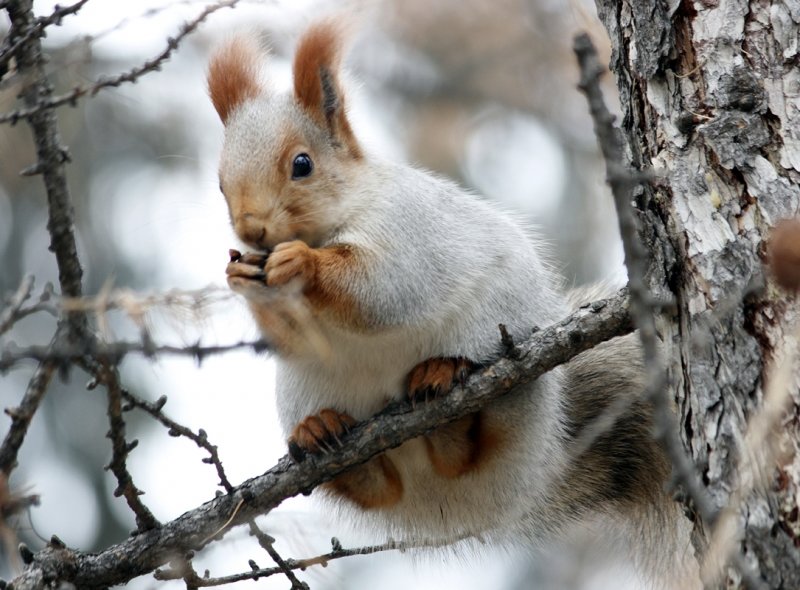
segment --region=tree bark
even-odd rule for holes
[[[667,1],[647,0],[597,0],[598,11],[609,33],[613,49],[611,65],[619,86],[628,156],[635,169],[654,171],[657,180],[637,192],[635,199],[651,259],[649,281],[656,294],[670,294],[676,302],[675,315],[660,318],[670,382],[675,398],[685,446],[694,460],[717,510],[727,505],[738,484],[737,469],[748,420],[761,405],[767,364],[782,357],[790,327],[799,318],[797,301],[776,288],[764,265],[768,233],[779,219],[796,216],[800,205],[800,72],[798,54],[800,35],[800,6],[797,2],[729,0]],[[772,588],[800,588],[800,523],[797,516],[800,475],[797,375],[791,386],[792,402],[779,434],[790,450],[768,465],[767,489],[750,495],[737,515],[744,557]],[[711,523],[695,520],[695,544],[702,551]]]

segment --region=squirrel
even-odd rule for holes
[[[473,370],[502,356],[499,324],[504,324],[512,339],[523,341],[535,326],[549,325],[600,292],[565,292],[538,239],[497,206],[429,172],[378,157],[365,149],[350,125],[342,79],[342,34],[336,21],[323,21],[310,26],[300,39],[293,61],[293,88],[286,94],[272,89],[260,79],[265,52],[251,36],[236,36],[216,51],[208,67],[209,97],[226,129],[218,176],[236,235],[257,252],[233,256],[226,270],[229,287],[245,296],[260,330],[278,351],[277,406],[291,456],[299,461],[308,454],[332,452],[352,423],[368,419],[392,400],[406,396],[417,403],[451,390]],[[670,464],[652,437],[649,407],[641,398],[644,370],[634,334],[602,344],[471,414],[384,453],[320,486],[357,516],[394,538],[461,538],[472,535],[541,547],[575,523],[598,520],[632,522],[630,546],[638,545],[642,529],[652,537],[656,562],[668,551],[661,523],[678,519],[678,507],[663,490]],[[281,293],[300,302],[328,347],[326,354],[297,344],[304,324],[281,313],[276,297]],[[624,413],[579,456],[573,456],[569,446],[598,415],[619,400],[627,401]]]

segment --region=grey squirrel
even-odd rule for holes
[[[534,326],[547,326],[596,293],[564,293],[537,240],[501,209],[430,173],[379,158],[364,149],[349,124],[340,73],[341,37],[337,23],[326,21],[311,26],[301,38],[293,61],[293,92],[279,94],[260,80],[264,52],[250,36],[237,36],[214,53],[208,72],[209,95],[226,129],[218,177],[236,235],[257,252],[235,257],[226,269],[230,287],[244,295],[262,332],[278,349],[277,404],[292,456],[301,461],[307,453],[334,452],[347,427],[380,411],[388,401],[405,396],[418,400],[448,391],[474,367],[495,360],[502,352],[498,326],[501,322],[516,341],[524,340]],[[322,486],[327,494],[352,507],[352,515],[395,538],[461,538],[466,535],[540,546],[583,522],[630,522],[628,543],[643,565],[638,566],[651,581],[673,566],[681,543],[668,541],[679,511],[662,489],[670,466],[651,435],[649,410],[639,396],[643,386],[643,371],[635,336],[603,344],[469,416],[407,442]],[[283,293],[301,303],[329,348],[327,356],[300,346],[270,293]],[[626,412],[583,453],[573,457],[569,445],[595,417],[618,398],[631,398]],[[648,548],[636,547],[642,534],[649,538]]]

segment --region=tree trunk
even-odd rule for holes
[[[654,172],[657,179],[635,197],[651,257],[650,280],[652,288],[675,299],[676,311],[662,323],[670,383],[674,394],[686,448],[694,460],[716,508],[725,507],[738,483],[737,468],[747,422],[762,403],[765,371],[771,360],[782,357],[790,325],[798,319],[798,302],[777,289],[763,266],[769,231],[780,218],[796,216],[800,205],[800,70],[798,66],[800,2],[725,0],[670,1],[646,0],[597,0],[598,11],[610,35],[613,48],[611,68],[617,78],[624,117],[622,125],[633,167]],[[790,451],[768,465],[767,489],[750,496],[736,517],[742,534],[738,548],[771,588],[800,589],[800,524],[797,517],[800,474],[797,377],[791,385],[792,403],[782,423]],[[701,552],[711,523],[695,521],[695,542]]]

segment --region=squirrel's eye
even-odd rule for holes
[[[301,153],[294,158],[292,172],[292,179],[296,179],[308,177],[311,173],[313,169],[313,163],[309,155],[304,153]]]

